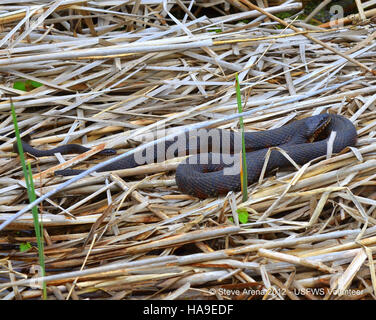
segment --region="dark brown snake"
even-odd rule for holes
[[[189,154],[194,154],[178,165],[176,172],[176,182],[178,187],[182,192],[202,198],[224,194],[231,190],[238,191],[241,187],[240,171],[238,165],[236,172],[227,171],[240,161],[239,152],[241,148],[238,143],[241,136],[239,132],[217,129],[201,129],[196,133],[189,132],[176,136],[174,140],[157,143],[151,147],[110,164],[97,171],[101,172],[131,168],[148,163],[155,162],[178,156]],[[357,136],[356,130],[351,121],[340,115],[322,114],[296,121],[276,129],[259,132],[245,132],[246,158],[248,183],[252,183],[258,179],[263,168],[268,148],[277,146],[285,151],[297,165],[302,165],[327,153],[329,136],[331,132],[336,131],[332,152],[337,153],[341,151],[346,147],[355,145]],[[24,151],[37,157],[52,155],[59,152],[63,154],[72,153],[80,153],[90,150],[80,145],[69,144],[48,150],[39,150],[32,147],[25,141],[22,142]],[[272,148],[267,164],[266,173],[276,168],[290,167],[292,163],[278,150]],[[62,175],[66,176],[79,174],[85,170],[66,169],[55,171],[55,175]],[[116,153],[114,149],[105,149],[100,153],[110,155]],[[15,143],[14,150],[18,150]]]

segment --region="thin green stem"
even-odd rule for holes
[[[30,163],[26,163],[22,145],[21,140],[17,119],[17,118],[13,104],[11,100],[11,110],[17,143],[20,159],[21,164],[25,178],[25,182],[30,203],[36,200],[36,196],[35,191]],[[38,207],[33,207],[32,212],[36,237],[37,241],[38,249],[39,262],[41,271],[41,276],[45,276],[44,246],[43,245],[43,227],[42,223],[43,222],[39,223],[38,211]],[[43,299],[47,299],[47,293],[46,286],[45,282],[42,283],[43,293]]]
[[[248,199],[248,194],[247,190],[248,184],[247,174],[246,153],[245,145],[244,132],[244,128],[243,117],[239,117],[239,121],[241,133],[242,141],[242,163],[241,168],[242,168],[241,172],[242,194],[242,198],[243,202],[247,201]],[[236,82],[236,90],[237,100],[238,112],[241,113],[243,112],[241,97],[240,85],[239,82],[238,75],[236,72],[235,76]]]

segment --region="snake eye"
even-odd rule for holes
[[[318,139],[324,132],[330,122],[330,118],[328,114],[321,114],[323,115],[318,115],[307,119],[307,133],[306,131],[307,137],[309,142],[312,142]]]

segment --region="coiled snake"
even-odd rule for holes
[[[150,148],[117,161],[100,169],[100,172],[136,167],[142,164],[164,160],[165,154],[168,158],[195,153],[178,165],[176,172],[176,182],[178,187],[182,192],[202,198],[224,194],[231,190],[238,191],[241,187],[239,164],[240,160],[239,153],[241,149],[240,138],[240,133],[218,129],[202,129],[197,132],[189,132],[176,136],[174,140],[156,144]],[[346,147],[355,145],[357,136],[356,130],[351,121],[340,115],[322,114],[295,121],[276,129],[259,132],[248,132],[244,134],[245,140],[248,183],[251,183],[258,179],[263,168],[268,148],[277,146],[285,151],[298,166],[304,164],[327,153],[328,140],[331,132],[336,131],[332,152],[338,153]],[[24,151],[37,157],[52,155],[59,152],[63,154],[72,153],[81,153],[90,149],[79,145],[69,144],[48,150],[39,150],[30,146],[26,141],[22,141]],[[276,168],[281,168],[291,166],[291,162],[278,150],[272,148],[267,164],[266,173]],[[67,169],[56,171],[54,175],[75,175],[85,170]],[[113,154],[117,151],[112,149],[101,150],[101,154]],[[18,151],[15,143],[14,150]]]

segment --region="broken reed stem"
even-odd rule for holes
[[[354,59],[343,53],[335,49],[326,43],[320,40],[313,37],[307,33],[302,34],[310,40],[318,44],[327,49],[353,63],[357,65],[368,72],[373,73],[371,74],[376,75],[376,71],[368,67]],[[247,0],[239,0],[248,6],[249,7],[256,10],[283,25],[290,28],[296,32],[300,32],[300,30],[292,25],[290,25],[286,22],[282,20],[270,13],[269,13],[263,9],[258,7]]]
[[[374,110],[375,80],[354,62],[310,39],[307,35],[316,38],[371,69],[374,63],[376,33],[374,26],[320,30],[295,19],[287,23],[302,26],[307,30],[276,30],[274,21],[241,2],[231,1],[247,10],[233,14],[224,14],[222,4],[213,2],[190,4],[169,2],[167,7],[160,2],[124,4],[117,0],[109,4],[95,0],[84,4],[70,0],[68,10],[59,10],[59,2],[24,4],[28,9],[17,9],[15,5],[3,6],[0,20],[12,15],[12,19],[0,32],[0,69],[4,75],[0,90],[13,96],[22,137],[31,133],[33,145],[45,150],[66,143],[79,143],[95,148],[83,156],[57,156],[30,159],[41,208],[44,230],[48,291],[48,299],[87,299],[91,297],[118,299],[373,299],[376,275],[372,265],[375,249],[375,138],[376,114]],[[223,197],[199,200],[178,190],[173,176],[181,157],[161,163],[78,178],[76,182],[63,185],[69,178],[50,175],[56,168],[74,165],[79,169],[91,168],[109,159],[91,156],[104,146],[117,148],[118,154],[130,154],[138,147],[153,141],[163,127],[163,136],[201,126],[238,130],[237,117],[242,116],[245,130],[259,132],[276,128],[305,117],[326,112],[340,114],[353,121],[358,133],[358,145],[326,159],[320,158],[298,168],[291,167],[267,174],[248,187],[249,199],[243,203],[241,193],[231,193]],[[0,299],[39,299],[42,293],[27,286],[38,280],[30,270],[39,261],[35,249],[21,252],[18,247],[37,241],[32,233],[33,218],[24,193],[25,185],[16,155],[10,152],[14,141],[9,101],[4,98],[0,103],[0,221],[11,221],[0,235]],[[248,99],[242,115],[235,112],[237,105],[233,82],[235,73]],[[215,295],[209,293],[212,288],[228,288],[241,291],[256,285],[268,294],[227,295],[217,290]],[[297,293],[314,287],[327,292],[334,288],[361,290],[361,295]],[[300,2],[270,6],[265,10],[271,13],[302,9]],[[13,82],[34,80],[43,85],[29,92],[14,88]],[[235,226],[230,219],[238,212],[247,213],[246,222]],[[279,293],[275,288],[284,288],[286,295]],[[207,18],[206,11],[215,12],[211,18]],[[14,221],[21,209],[24,214]]]

